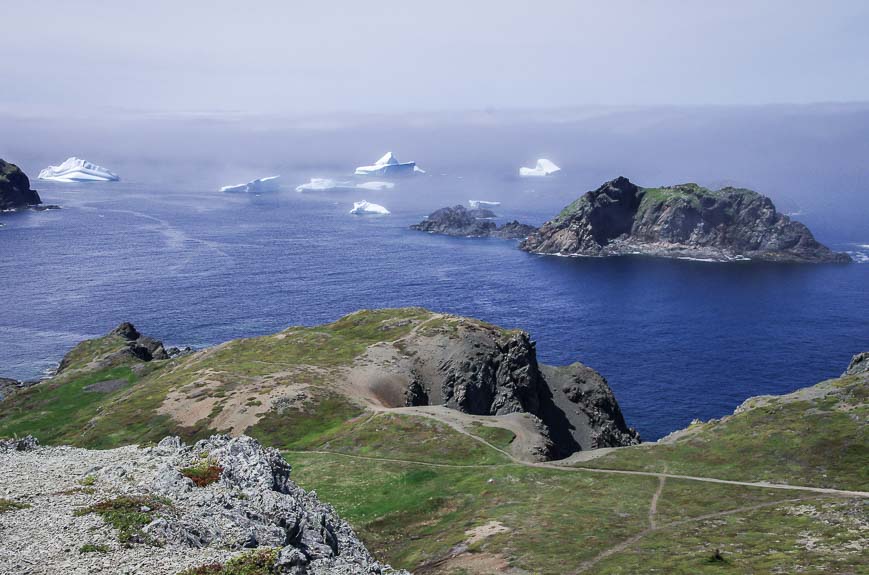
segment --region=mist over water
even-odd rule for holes
[[[599,109],[547,114],[492,112],[391,117],[322,117],[308,120],[261,117],[174,117],[47,120],[7,119],[0,140],[0,157],[20,165],[33,180],[40,169],[76,154],[121,175],[120,183],[81,185],[33,181],[46,203],[62,204],[64,210],[0,215],[0,289],[8,306],[0,314],[0,376],[34,378],[79,340],[101,334],[123,321],[133,321],[142,332],[174,344],[203,346],[238,337],[271,333],[294,324],[319,324],[360,308],[417,305],[527,329],[537,341],[540,361],[559,364],[582,360],[609,379],[628,419],[650,440],[699,418],[720,417],[750,395],[786,392],[841,372],[852,354],[869,348],[869,266],[727,264],[635,258],[573,259],[534,256],[520,252],[511,241],[444,238],[406,229],[436,208],[475,199],[502,201],[499,216],[538,225],[589,189],[621,174],[646,187],[694,181],[708,187],[743,186],[771,196],[783,213],[796,212],[823,243],[861,255],[869,244],[869,106],[804,106],[800,107]],[[350,180],[354,166],[371,163],[390,149],[403,161],[415,160],[428,174],[397,182],[394,190],[297,194],[292,188],[314,176]],[[283,191],[257,196],[218,193],[219,186],[280,173]],[[558,178],[522,181],[516,175],[520,165],[532,166],[537,157],[549,157],[564,169]],[[348,216],[352,202],[364,199],[385,205],[393,214],[379,219]]]

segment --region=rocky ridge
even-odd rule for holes
[[[639,254],[666,257],[708,259],[719,261],[746,259],[795,262],[849,262],[848,254],[836,253],[816,241],[807,227],[777,212],[770,199],[750,190],[731,188],[712,191],[695,184],[656,188],[641,188],[622,176],[582,196],[521,243],[520,248],[531,253],[588,256],[605,256]]]
[[[168,437],[150,449],[132,446],[111,450],[95,451],[65,447],[38,447],[33,438],[0,444],[0,493],[24,507],[4,514],[0,526],[0,572],[27,575],[62,573],[83,575],[92,573],[172,575],[188,568],[224,562],[251,549],[274,549],[273,573],[300,575],[401,574],[375,561],[349,525],[338,517],[332,508],[296,485],[290,478],[291,468],[275,449],[265,449],[250,437],[214,436],[187,447],[176,437]],[[92,510],[108,502],[141,502],[130,512],[139,527],[126,537]],[[219,471],[215,481],[200,486],[191,479],[189,470],[208,465]]]
[[[436,210],[420,223],[412,225],[411,229],[432,233],[460,237],[492,237],[504,239],[523,239],[537,229],[532,226],[512,221],[499,226],[491,219],[496,217],[495,213],[487,209],[468,209],[461,205],[457,205],[453,207],[447,207]]]
[[[30,188],[30,180],[19,167],[0,159],[0,211],[39,206],[42,202],[38,193]]]

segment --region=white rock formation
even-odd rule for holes
[[[415,162],[399,162],[395,157],[392,152],[388,152],[372,165],[356,167],[355,175],[370,176],[376,175],[383,176],[409,175],[415,173],[425,173],[423,170],[417,167]]]
[[[468,202],[471,209],[491,208],[498,207],[502,204],[498,201],[473,200],[469,200]]]
[[[376,215],[388,215],[390,213],[384,206],[368,202],[364,200],[359,202],[355,202],[353,209],[348,213],[355,215],[367,215],[371,214]]]
[[[39,173],[38,179],[62,182],[118,181],[120,180],[119,176],[104,168],[82,159],[74,157],[70,157],[61,164],[57,166],[50,166]]]
[[[255,193],[268,192],[277,190],[279,186],[278,180],[281,176],[271,176],[269,177],[259,178],[243,184],[225,186],[220,189],[221,192],[232,192]]]
[[[543,158],[537,160],[536,165],[534,168],[521,167],[519,171],[521,177],[538,177],[551,175],[562,170],[559,167],[548,159]]]

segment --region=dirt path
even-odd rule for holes
[[[649,519],[649,528],[652,530],[656,529],[656,523],[657,505],[662,493],[667,478],[663,476],[659,478],[658,487],[652,498],[648,515]]]

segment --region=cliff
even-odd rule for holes
[[[797,262],[849,262],[849,255],[834,252],[817,241],[806,226],[779,213],[769,198],[747,189],[728,188],[712,191],[695,184],[656,188],[641,188],[622,176],[586,194],[566,207],[557,217],[546,223],[521,244],[521,249],[534,253],[587,256],[604,256],[638,254],[666,257],[683,257],[726,261],[744,259]]]
[[[12,164],[0,159],[0,211],[35,206],[42,203],[38,193],[30,188],[30,183],[29,179],[18,166]]]

